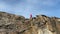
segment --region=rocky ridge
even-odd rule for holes
[[[59,28],[60,24],[60,18],[54,17],[50,17],[43,15],[36,15],[36,17],[30,18],[28,19],[22,16],[20,16],[8,13],[4,12],[0,12],[0,34],[59,34],[60,32],[60,26]]]

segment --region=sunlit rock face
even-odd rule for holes
[[[50,17],[43,15],[37,15],[33,20],[34,26],[36,26],[38,30],[38,34],[59,34],[60,32],[60,28],[59,30],[60,26],[59,28],[60,23],[59,25],[60,21],[59,23],[59,18],[55,17]]]
[[[11,14],[4,12],[0,12],[0,27],[1,33],[4,32],[2,33],[6,33],[11,34],[15,32],[15,33],[18,32],[22,31],[23,30],[27,28],[26,27],[24,23],[23,23],[25,19],[25,17],[21,16],[16,16],[18,15]],[[23,24],[24,24],[24,25],[23,26]],[[21,29],[21,30],[20,31],[20,29]],[[10,32],[11,32],[12,33],[10,33]],[[23,28],[24,28],[24,29],[23,29]]]
[[[21,16],[17,15],[16,15],[4,12],[0,12],[0,34],[60,34],[60,26],[59,28],[60,24],[60,18],[54,17],[50,17],[43,15],[36,15],[36,17],[33,17],[28,19],[20,15]]]

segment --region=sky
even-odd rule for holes
[[[27,18],[29,18],[30,14],[34,15],[33,16],[33,17],[37,15],[43,14],[49,16],[53,16],[60,17],[60,0],[0,0],[0,11],[5,12],[11,13],[12,14],[21,15]]]

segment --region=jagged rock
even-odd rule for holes
[[[34,16],[31,20],[30,18],[28,19],[22,16],[12,14],[4,12],[0,12],[0,34],[60,34],[60,26],[59,28],[60,24],[60,18],[56,17],[50,17],[43,15],[37,15],[35,18]]]

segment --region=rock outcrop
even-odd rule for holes
[[[36,15],[36,17],[30,18],[28,19],[22,16],[12,14],[4,12],[0,12],[0,34],[60,34],[60,26],[59,28],[60,24],[60,18],[54,17],[50,17],[43,15]]]

